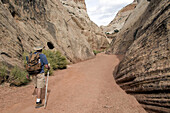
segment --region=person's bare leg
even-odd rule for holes
[[[43,106],[41,99],[41,96],[42,88],[36,88],[37,90],[37,94],[36,107],[34,108],[38,108]]]
[[[41,97],[41,92],[42,88],[36,88],[37,92],[36,91],[37,95],[37,98],[40,99]]]

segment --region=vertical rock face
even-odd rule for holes
[[[170,113],[170,44],[170,21],[169,17],[170,9],[169,0],[143,0],[138,4],[136,8],[129,17],[127,21],[118,35],[112,46],[112,53],[121,54],[125,54],[124,59],[119,63],[117,74],[113,76],[115,77],[116,81],[120,86],[122,88],[128,93],[134,95],[136,98],[143,106],[148,112],[155,112]]]
[[[110,34],[114,33],[114,30],[120,30],[123,26],[129,16],[133,11],[135,8],[137,4],[137,3],[135,0],[134,2],[126,6],[118,12],[115,18],[114,17],[114,21],[113,19],[109,24],[110,25],[105,26],[101,26],[101,28],[102,28],[104,32],[108,32]]]
[[[81,2],[84,6],[85,4],[85,0],[72,0],[76,3]],[[86,10],[86,7],[85,8]]]
[[[136,8],[137,2],[138,1],[134,0],[134,2],[126,6],[118,12],[116,16],[109,24],[110,25],[105,26],[101,26],[101,28],[106,35],[109,40],[110,44],[112,45],[116,39],[118,33],[122,28],[128,19],[131,14],[134,10]],[[109,48],[108,53],[110,50]]]
[[[136,36],[135,31],[137,34],[137,29],[140,29],[140,26],[143,26],[144,23],[137,22],[140,20],[138,19],[142,20],[141,17],[147,8],[149,3],[149,2],[146,1],[148,0],[144,0],[140,2],[139,3],[136,7],[134,11],[130,14],[126,22],[119,33],[118,33],[117,37],[120,37],[113,40],[112,44],[113,44],[110,50],[108,50],[115,54],[125,54],[129,46],[133,43]],[[142,17],[146,19],[145,20],[148,18],[144,17]]]
[[[92,48],[98,49],[105,44],[107,45],[108,43],[105,37],[102,37],[99,35],[102,40],[97,40],[93,38],[92,32],[88,31],[89,29],[85,32],[84,26],[88,27],[88,24],[82,19],[84,25],[78,23],[76,17],[71,16],[67,9],[63,5],[59,0],[43,0],[39,1],[35,0],[0,0],[0,20],[1,18],[0,24],[1,28],[0,29],[0,62],[6,62],[11,65],[21,65],[22,55],[25,52],[30,52],[35,44],[40,43],[45,46],[46,49],[52,49],[61,51],[70,61],[74,63],[83,60],[88,59],[93,57],[94,55],[92,51]],[[88,16],[86,12],[86,8],[84,4],[84,0],[75,0],[76,2],[72,1],[68,1],[71,2],[77,6],[72,8],[81,7],[84,9],[82,15],[76,15],[80,17],[80,21],[83,15]],[[93,40],[94,46],[88,42],[89,37]],[[86,20],[90,23],[92,21]]]
[[[78,27],[78,29],[81,29],[81,33],[85,36],[87,40],[90,44],[93,50],[94,49],[99,49],[104,47],[104,48],[108,46],[108,40],[107,40],[105,35],[101,29],[94,23],[91,21],[90,20],[90,19],[87,13],[86,9],[85,0],[60,0],[64,6],[67,10],[71,17],[71,18],[75,23]]]

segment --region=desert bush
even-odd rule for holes
[[[22,57],[24,65],[24,67],[27,63],[26,57],[30,55],[29,54],[28,52],[24,52],[22,55]]]
[[[10,78],[9,79],[11,80],[9,80],[11,84],[12,85],[19,86],[24,85],[28,83],[29,83],[30,79],[29,81],[26,77],[27,74],[28,76],[28,73],[17,66],[13,67],[13,68],[10,73]]]
[[[62,56],[62,54],[58,51],[55,53],[57,57],[57,61],[58,69],[66,69],[67,67],[68,61],[67,63],[66,57]]]
[[[50,74],[52,74],[52,71],[58,69],[66,69],[67,67],[68,62],[67,61],[65,57],[63,56],[62,55],[59,51],[53,51],[47,50],[43,50],[43,54],[45,54],[49,63],[50,63],[50,68],[51,66],[50,72],[51,70]],[[46,68],[45,71],[46,72],[47,72]]]
[[[8,70],[7,72],[8,67],[4,64],[0,63],[0,84],[4,82],[4,80],[5,82],[8,77],[7,74],[8,74]]]
[[[0,75],[1,77],[5,77],[7,74],[7,66],[1,63],[0,66]]]
[[[93,50],[93,52],[96,56],[98,53],[101,53],[101,51]]]

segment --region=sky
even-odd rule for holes
[[[125,6],[133,2],[135,0],[85,0],[86,5],[87,9],[87,12],[91,20],[99,26],[103,25],[105,26],[109,24],[114,18],[119,10],[123,8]]]

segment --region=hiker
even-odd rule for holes
[[[29,60],[31,59],[36,59],[36,57],[38,57],[39,58],[40,66],[40,70],[39,68],[38,72],[34,73],[36,71],[34,70],[33,69],[32,74],[31,71],[28,69],[30,69],[27,65],[26,68],[29,73],[31,73],[33,80],[35,86],[35,90],[34,90],[36,93],[37,98],[36,101],[36,107],[34,108],[38,108],[42,106],[43,106],[41,98],[42,94],[42,88],[46,87],[45,86],[45,80],[44,67],[48,69],[49,71],[50,67],[48,64],[48,62],[46,57],[43,53],[42,55],[42,51],[44,47],[40,45],[39,45],[35,47],[34,46],[34,50],[37,51],[30,55],[31,57],[28,58],[28,62],[26,63],[32,62],[34,62]],[[37,56],[35,57],[33,58],[32,57],[33,56]],[[34,69],[36,68],[32,68]]]

